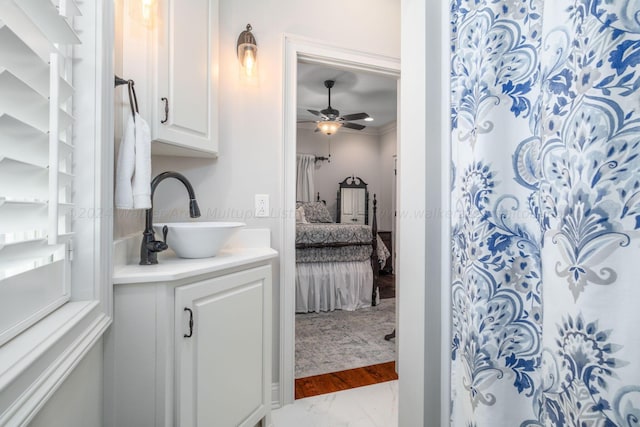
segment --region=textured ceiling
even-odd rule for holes
[[[335,85],[331,91],[331,103],[333,108],[339,110],[341,115],[365,112],[374,118],[374,122],[354,121],[365,126],[379,128],[397,120],[397,79],[363,72],[348,71],[317,64],[310,64],[299,62],[298,67],[297,98],[297,121],[312,120],[317,120],[317,117],[305,110],[310,109],[319,111],[327,107],[328,99],[328,92],[324,85],[324,80],[335,80]]]

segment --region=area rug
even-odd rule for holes
[[[381,300],[378,306],[351,311],[336,310],[332,312],[296,314],[295,378],[300,378],[387,362],[395,360],[395,340],[385,341],[383,336],[392,332],[395,327],[395,298]]]

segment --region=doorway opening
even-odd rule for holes
[[[285,90],[285,180],[284,197],[285,211],[294,212],[300,197],[296,184],[297,154],[313,155],[313,188],[311,200],[303,200],[323,204],[332,220],[344,224],[343,207],[347,200],[366,210],[372,227],[375,195],[377,230],[382,233],[381,245],[390,249],[383,262],[381,279],[374,285],[383,284],[381,291],[363,298],[337,294],[335,301],[313,296],[300,306],[300,292],[308,294],[309,285],[300,287],[296,276],[299,272],[296,262],[296,215],[287,215],[284,221],[281,269],[283,287],[281,297],[281,360],[280,371],[281,403],[293,402],[295,380],[298,397],[308,397],[303,386],[311,381],[311,388],[317,388],[314,377],[326,384],[339,383],[339,387],[367,385],[367,378],[383,378],[394,379],[396,354],[394,340],[388,341],[384,337],[394,331],[397,315],[396,307],[395,258],[390,255],[395,251],[395,157],[398,145],[396,128],[399,86],[399,60],[287,39]],[[336,117],[329,117],[330,109],[339,111],[351,126],[343,126],[330,136],[318,131],[318,122]],[[368,198],[359,203],[352,197],[340,199],[340,184],[344,181],[348,183],[365,184]],[[393,115],[385,117],[380,107],[383,102],[392,105]],[[367,281],[347,272],[349,286]],[[316,292],[326,285],[327,275],[318,271],[318,282],[325,282]],[[333,81],[331,99],[327,97],[326,80]],[[364,113],[378,123],[363,121]],[[355,215],[350,219],[356,224],[361,218]],[[374,338],[364,338],[365,328]],[[388,351],[386,356],[380,354],[384,345]],[[326,268],[317,262],[314,268]],[[325,255],[331,249],[321,248]],[[381,321],[381,316],[386,316],[387,322]],[[305,272],[313,275],[313,268]],[[371,308],[371,301],[378,304]],[[354,92],[366,98],[354,96]]]

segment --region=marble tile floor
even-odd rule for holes
[[[398,380],[386,382],[297,400],[292,404],[273,411],[272,416],[272,427],[398,427]]]

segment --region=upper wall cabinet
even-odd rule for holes
[[[152,154],[195,157],[217,157],[218,146],[218,0],[157,0],[149,16],[142,12],[142,0],[123,0],[121,28],[116,34],[122,34],[121,43],[122,52],[121,77],[134,80],[138,97],[140,113],[152,129]],[[123,88],[123,110],[128,114],[126,96]]]

